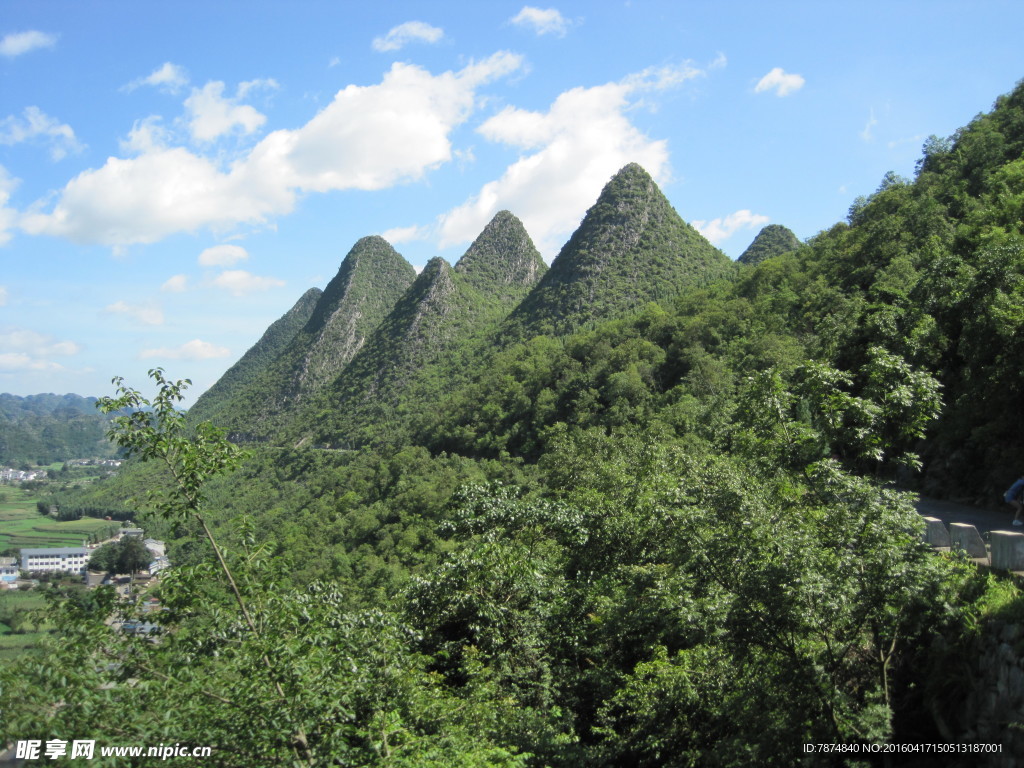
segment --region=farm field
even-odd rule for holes
[[[0,502],[0,552],[11,548],[32,547],[63,547],[78,546],[91,535],[114,529],[118,525],[109,521],[91,518],[69,521],[57,521],[39,514],[36,506],[37,496],[14,486],[6,486],[0,491],[7,500]]]

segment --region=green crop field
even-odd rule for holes
[[[36,507],[37,497],[14,486],[2,486],[0,490],[0,498],[7,499],[0,503],[0,552],[10,548],[33,547],[61,547],[78,546],[92,534],[117,527],[109,521],[91,518],[69,521],[56,521],[39,513]]]

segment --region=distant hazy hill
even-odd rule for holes
[[[611,179],[542,280],[511,316],[506,327],[511,338],[520,338],[543,333],[561,335],[587,324],[616,316],[642,307],[647,301],[670,298],[686,287],[705,284],[733,273],[734,264],[677,214],[648,173],[636,163],[625,166]]]
[[[751,265],[757,264],[766,259],[804,247],[791,230],[784,226],[775,224],[771,224],[764,227],[738,259],[740,263]]]
[[[25,462],[47,463],[75,458],[114,456],[116,449],[106,440],[107,418],[95,409],[96,398],[87,398],[72,394],[61,395],[43,394],[21,397],[0,393],[0,464],[15,464]]]

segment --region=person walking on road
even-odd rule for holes
[[[1017,527],[1024,526],[1024,521],[1022,521],[1022,510],[1024,510],[1024,477],[1020,477],[1004,494],[1004,500],[1013,507],[1015,514],[1012,524]]]

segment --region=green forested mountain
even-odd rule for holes
[[[202,426],[191,440],[167,398],[152,418],[120,421],[121,443],[152,460],[81,491],[80,506],[98,508],[149,489],[165,500],[145,524],[166,531],[174,567],[161,582],[160,640],[122,636],[107,620],[115,608],[111,593],[69,598],[45,655],[0,669],[0,737],[106,738],[112,742],[212,744],[218,765],[517,766],[570,768],[864,765],[867,744],[994,744],[1008,762],[1024,760],[1023,712],[1004,682],[1024,672],[1014,648],[1024,624],[1024,597],[1015,583],[923,546],[909,488],[994,500],[1020,472],[1022,386],[1016,362],[1024,348],[1024,84],[948,139],[930,138],[913,181],[889,174],[838,223],[800,247],[753,264],[731,265],[678,218],[640,168],[631,165],[614,178],[546,275],[512,217],[497,218],[454,269],[438,258],[408,284],[346,366],[272,425],[285,440],[258,444],[247,457]],[[912,764],[972,765],[941,752]],[[805,744],[837,745],[828,753],[806,753]],[[106,407],[139,403],[131,391]]]
[[[768,258],[799,249],[803,245],[789,229],[782,225],[772,224],[764,227],[738,259],[741,264],[755,265]]]
[[[4,393],[0,395],[0,464],[40,463],[44,464],[75,458],[114,456],[115,448],[105,439],[109,418],[98,413],[95,407],[96,399],[70,394],[63,395],[43,394],[20,397]]]
[[[241,396],[257,377],[265,372],[307,323],[323,293],[319,288],[310,288],[288,312],[268,327],[262,337],[211,387],[199,399],[191,410],[195,420],[210,420],[219,422],[223,420],[222,411],[231,407],[231,401]]]
[[[522,223],[508,211],[501,211],[483,230],[454,268],[441,258],[432,259],[340,376],[298,417],[296,426],[320,444],[353,444],[395,428],[395,421],[408,421],[398,410],[414,411],[435,401],[465,376],[467,366],[479,361],[481,345],[485,344],[496,327],[523,299],[547,269]]]
[[[584,326],[636,310],[649,300],[670,299],[686,286],[705,285],[730,274],[733,264],[676,213],[647,172],[634,162],[620,170],[609,182],[539,284],[514,311],[506,325],[504,336],[519,340],[543,333],[562,335]]]
[[[337,377],[391,310],[416,277],[414,269],[383,238],[373,236],[360,239],[345,257],[338,272],[318,298],[306,322],[270,362],[250,372],[243,384],[235,385],[230,399],[222,399],[218,414],[200,397],[194,409],[197,418],[207,413],[219,424],[246,440],[265,439],[286,423],[299,405]]]

